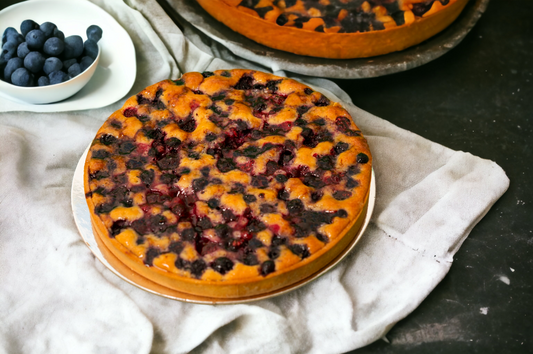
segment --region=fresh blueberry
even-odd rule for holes
[[[83,41],[81,37],[77,35],[73,35],[73,36],[66,37],[64,41],[65,45],[64,52],[64,57],[65,59],[69,59],[76,58],[82,55],[84,47],[83,45]]]
[[[46,38],[49,38],[53,36],[54,31],[57,27],[54,23],[50,22],[45,22],[40,25],[39,29],[45,34]]]
[[[8,61],[6,66],[4,69],[4,77],[6,81],[10,82],[12,73],[19,68],[23,67],[23,63],[22,59],[17,57],[13,57]]]
[[[24,67],[33,73],[37,73],[42,70],[45,62],[45,58],[40,52],[36,51],[31,51],[24,59]]]
[[[74,64],[78,62],[77,61],[76,59],[67,59],[69,60],[64,60],[63,63],[63,68],[66,70],[68,70],[69,67]]]
[[[38,80],[37,84],[39,85],[37,86],[48,86],[50,83],[49,78],[45,76],[41,76]]]
[[[0,71],[1,69],[1,68],[5,67],[5,66],[10,58],[6,58],[6,53],[5,53],[2,51],[0,51]]]
[[[76,63],[72,65],[68,68],[68,74],[70,78],[72,78],[80,74],[81,73],[81,69],[80,64]]]
[[[18,45],[24,42],[24,38],[21,34],[12,32],[8,34],[7,37],[6,43],[9,42],[14,42]]]
[[[67,74],[65,72],[61,71],[54,71],[56,72],[51,72],[49,75],[50,84],[52,85],[61,83],[67,81],[69,78]]]
[[[22,35],[25,37],[30,31],[35,29],[39,29],[39,25],[34,21],[30,19],[27,19],[22,22],[20,27]]]
[[[82,72],[86,70],[94,61],[94,59],[88,56],[83,56],[80,62],[81,72],[82,70]]]
[[[55,28],[53,33],[53,37],[55,37],[61,39],[63,42],[65,38],[65,37],[64,33],[57,28]]]
[[[11,34],[18,34],[17,30],[16,29],[12,27],[9,27],[5,29],[3,34],[2,37],[2,47],[8,40],[8,36]]]
[[[98,46],[96,42],[90,39],[89,39],[85,41],[84,46],[84,55],[87,56],[92,57],[90,58],[96,59],[99,50]]]
[[[63,52],[64,48],[64,42],[60,39],[56,37],[52,37],[48,39],[47,39],[45,43],[44,42],[43,50],[45,54],[52,56],[57,56],[61,54]]]
[[[5,60],[5,64],[10,59],[16,56],[16,52],[18,45],[15,41],[9,41],[3,44],[1,53]]]
[[[17,56],[20,58],[24,59],[26,56],[30,51],[30,50],[28,47],[27,42],[22,42],[17,48]]]
[[[96,25],[91,25],[86,29],[87,38],[93,40],[94,42],[98,42],[101,39],[103,30],[98,26]]]
[[[33,76],[27,69],[22,67],[23,68],[19,68],[12,73],[11,78],[11,82],[16,85],[26,87],[33,86]]]
[[[61,60],[56,57],[50,57],[46,59],[43,67],[43,71],[48,75],[53,72],[61,70],[63,68],[63,64]]]
[[[32,30],[26,35],[25,39],[28,44],[28,48],[32,50],[40,50],[43,46],[46,39],[45,35],[44,34],[41,30],[37,29],[33,30]]]

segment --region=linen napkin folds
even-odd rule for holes
[[[77,162],[103,121],[129,97],[149,85],[167,78],[177,79],[183,72],[240,67],[269,70],[239,59],[183,22],[183,33],[156,2],[109,0],[94,0],[96,4],[111,14],[128,32],[135,44],[138,64],[136,84],[122,101],[100,109],[60,113],[31,113],[4,100],[0,101],[0,258],[0,353],[340,353],[364,346],[384,336],[393,325],[414,310],[444,277],[452,264],[453,256],[474,226],[508,187],[509,181],[502,169],[494,163],[463,152],[454,151],[399,128],[354,106],[347,95],[329,80],[299,78],[345,106],[368,140],[373,156],[377,190],[375,207],[370,225],[355,248],[336,268],[309,284],[285,295],[248,304],[211,306],[182,303],[145,292],[118,278],[95,258],[82,241],[73,219],[70,202],[70,187]]]

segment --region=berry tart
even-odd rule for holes
[[[269,47],[301,55],[337,59],[361,58],[380,55],[402,50],[420,43],[441,31],[453,22],[464,8],[468,0],[246,0],[196,0],[210,15],[235,31],[259,43]]]
[[[89,149],[84,168],[84,188],[95,236],[121,262],[139,275],[165,287],[185,293],[213,298],[237,298],[267,293],[290,286],[320,271],[346,249],[361,228],[366,212],[372,169],[372,158],[366,140],[343,107],[298,81],[257,71],[236,69],[184,74],[178,81],[165,80],[151,86],[127,100],[122,108],[112,114],[99,130]]]

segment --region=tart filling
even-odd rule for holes
[[[360,226],[368,195],[372,160],[366,141],[346,110],[323,95],[294,80],[250,70],[186,73],[177,81],[165,80],[149,87],[127,100],[123,107],[111,115],[98,132],[90,148],[85,165],[85,189],[95,233],[118,258],[135,271],[161,284],[181,291],[212,296],[237,296],[250,295],[283,287],[317,270],[343,250]]]

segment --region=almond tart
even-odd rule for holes
[[[150,86],[126,101],[122,108],[113,113],[98,131],[89,149],[84,167],[84,188],[95,236],[119,261],[141,276],[164,287],[185,293],[212,298],[239,298],[272,292],[292,285],[320,271],[346,249],[361,228],[366,212],[372,172],[372,157],[366,140],[345,109],[322,94],[295,80],[257,71],[236,69],[184,74],[178,81],[165,80]]]
[[[301,55],[335,59],[345,59],[370,57],[402,50],[420,43],[443,30],[455,20],[464,8],[468,0],[291,0],[196,0],[210,15],[233,30],[259,43],[272,48]]]

